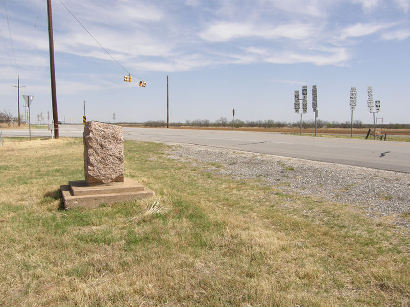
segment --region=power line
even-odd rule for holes
[[[68,8],[62,0],[59,0],[61,4],[67,11],[80,25],[97,43],[103,51],[109,55],[111,59],[123,69],[126,73],[130,74],[129,70],[126,69],[119,61],[115,59],[112,55],[97,39],[85,26],[80,20],[79,18],[75,16],[73,12]]]
[[[3,2],[4,6],[4,11],[6,19],[6,21],[8,29],[9,36],[10,42],[11,47],[12,57],[16,66],[18,66],[15,54],[14,43],[11,30],[10,24],[7,7],[7,1],[5,1]]]

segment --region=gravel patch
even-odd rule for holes
[[[410,174],[379,170],[361,167],[299,159],[263,154],[244,152],[228,149],[191,145],[175,145],[167,153],[170,158],[202,164],[208,171],[230,176],[236,179],[260,178],[284,191],[317,197],[336,202],[357,205],[364,209],[371,216],[395,216],[396,223],[406,227],[410,227],[410,222],[400,216],[410,212]]]

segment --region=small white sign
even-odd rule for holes
[[[34,98],[34,96],[28,95],[23,95],[23,97],[26,103],[26,105],[30,107],[31,104]]]

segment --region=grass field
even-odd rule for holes
[[[369,219],[360,211],[349,206],[282,192],[279,187],[268,186],[257,180],[235,180],[206,172],[199,166],[167,159],[164,145],[151,143],[125,142],[126,176],[135,178],[157,193],[152,199],[101,207],[93,210],[59,210],[59,186],[69,181],[83,178],[82,140],[78,139],[43,140],[5,139],[4,147],[0,148],[0,305],[181,305],[322,306],[359,305],[407,306],[410,298],[409,238],[407,230],[390,224],[389,219]]]

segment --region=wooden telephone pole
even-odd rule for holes
[[[18,108],[18,126],[22,125],[21,124],[20,107],[19,99],[20,95],[20,88],[22,88],[26,86],[24,85],[20,85],[20,81],[19,76],[18,74],[17,86],[15,85],[12,87],[16,87],[18,90],[17,94],[18,98],[17,100]]]
[[[56,86],[55,75],[54,52],[53,32],[52,21],[52,13],[51,0],[47,0],[48,23],[49,41],[50,64],[51,81],[52,103],[53,114],[54,128],[54,135],[55,139],[59,139],[58,113],[57,107]]]

